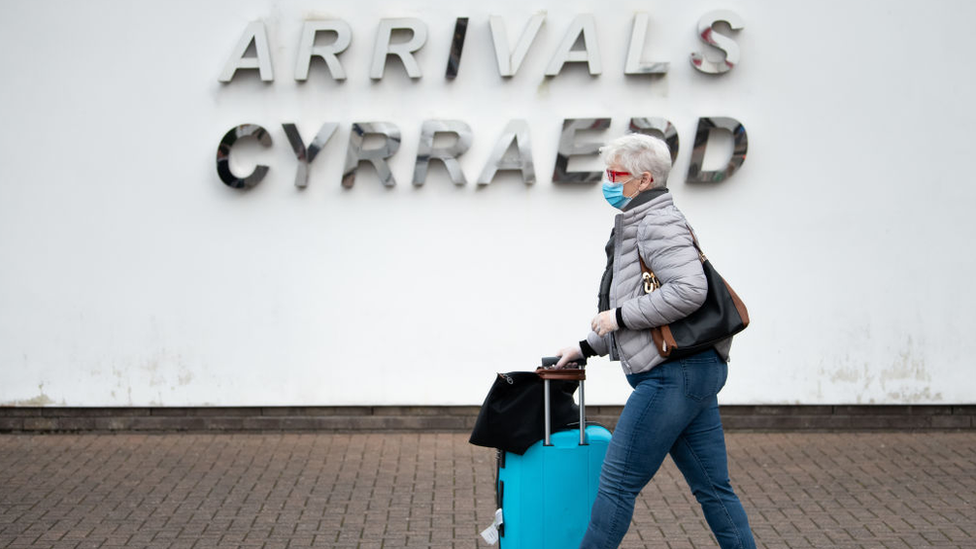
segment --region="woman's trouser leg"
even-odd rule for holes
[[[691,488],[703,511],[705,518],[722,549],[755,549],[755,544],[744,508],[732,488],[729,479],[725,441],[716,398],[712,397],[712,404],[698,415],[677,439],[670,452],[672,458]]]
[[[755,545],[743,507],[729,484],[726,449],[716,396],[726,382],[727,366],[715,352],[710,350],[684,359],[663,364],[645,373],[627,377],[634,389],[625,406],[608,448],[588,529],[581,545],[581,549],[612,549],[618,547],[629,527],[637,495],[656,473],[669,451],[702,507],[705,517],[722,548],[754,549]]]
[[[609,444],[589,525],[580,547],[587,549],[609,549],[618,547],[629,527],[636,497],[657,471],[686,423],[676,416],[675,395],[680,387],[674,375],[667,375],[670,369],[666,365],[628,379],[635,387],[622,412]]]

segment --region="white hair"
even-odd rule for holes
[[[672,165],[669,147],[662,139],[655,137],[637,133],[631,133],[612,140],[600,149],[603,160],[607,166],[615,164],[626,169],[632,176],[639,177],[642,172],[650,172],[653,178],[652,189],[665,186]]]

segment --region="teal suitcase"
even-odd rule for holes
[[[611,434],[606,428],[598,425],[586,426],[584,395],[584,373],[580,368],[579,379],[580,429],[550,433],[549,400],[549,380],[545,379],[545,439],[534,444],[523,455],[499,451],[498,458],[497,496],[502,519],[499,534],[500,547],[504,549],[565,549],[578,547],[586,530],[598,486],[601,469]],[[540,375],[545,378],[545,372],[540,369]]]

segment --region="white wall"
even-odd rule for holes
[[[612,127],[600,140],[623,134],[630,116],[664,116],[677,126],[682,144],[669,186],[712,259],[748,303],[754,324],[736,341],[724,403],[973,403],[976,395],[971,379],[976,289],[967,281],[975,265],[967,243],[976,228],[967,158],[974,144],[974,75],[964,62],[976,4],[965,1],[773,1],[614,2],[573,1],[471,2],[440,0],[332,2],[251,0],[230,2],[4,1],[0,10],[0,405],[108,406],[422,404],[479,404],[496,371],[531,369],[541,357],[585,336],[592,313],[613,213],[596,185],[556,186],[549,181],[563,118],[612,117]],[[705,115],[740,119],[749,133],[749,155],[740,172],[719,185],[685,184],[697,119]],[[410,184],[421,124],[426,119],[461,119],[472,125],[474,144],[461,160],[469,185],[456,189],[438,164],[420,189]],[[351,124],[362,121],[392,121],[404,135],[392,164],[397,186],[386,190],[365,163],[351,191],[339,185]],[[353,27],[353,45],[341,56],[349,80],[335,83],[318,63],[306,84],[295,83],[292,72],[302,21],[340,17]],[[429,25],[430,37],[417,57],[425,76],[412,82],[394,60],[380,82],[367,78],[376,28],[381,17],[418,17]],[[731,9],[743,18],[740,66],[722,77],[696,73],[686,58],[698,49],[697,19],[712,9]],[[528,186],[512,172],[481,188],[474,184],[508,119],[528,120],[538,183]],[[542,72],[576,13],[596,14],[604,71],[598,78],[575,66],[548,80]],[[231,159],[241,174],[257,163],[272,166],[268,178],[249,192],[223,186],[215,171],[215,151],[224,132],[241,123],[258,123],[272,132],[272,149],[242,143]],[[245,75],[224,86],[216,79],[249,21],[266,22],[276,77],[271,85]],[[505,15],[512,41],[530,15],[543,9],[548,18],[516,77],[499,78],[488,25],[489,14]],[[295,161],[280,123],[296,122],[307,142],[327,120],[340,128],[312,165],[308,189],[294,187]],[[635,11],[651,13],[646,57],[672,63],[667,78],[624,77],[622,71]],[[591,403],[621,403],[628,389],[616,364],[593,359],[587,394]],[[458,77],[450,83],[443,76],[456,16],[471,18]]]

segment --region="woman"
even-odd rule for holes
[[[597,495],[581,548],[617,548],[629,527],[637,495],[652,478],[669,452],[703,509],[704,516],[722,548],[755,548],[744,509],[729,483],[725,443],[716,396],[726,381],[730,338],[710,350],[678,360],[667,360],[658,354],[648,329],[686,317],[702,305],[708,288],[690,228],[681,212],[675,207],[665,185],[671,166],[669,147],[660,139],[640,134],[630,134],[612,141],[600,150],[607,168],[603,191],[608,203],[621,210],[606,248],[608,261],[600,286],[599,313],[591,322],[592,331],[578,344],[559,351],[559,368],[580,357],[609,354],[612,360],[619,360],[633,391],[622,412],[606,454]],[[661,282],[661,287],[649,294],[644,293],[638,252]]]

